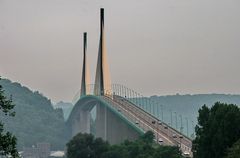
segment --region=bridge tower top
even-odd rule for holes
[[[105,42],[104,17],[104,10],[102,7],[100,10],[100,36],[99,47],[97,63],[96,73],[95,80],[95,84],[94,91],[95,95],[100,95],[111,94],[111,82],[110,78],[109,67],[107,57]]]
[[[84,32],[83,37],[83,61],[82,74],[81,89],[81,94],[80,94],[81,96],[84,95],[90,94],[90,87],[88,86],[86,86],[90,84],[90,76],[88,64],[87,59],[86,53],[87,49],[87,34],[88,33]]]

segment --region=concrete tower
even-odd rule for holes
[[[95,95],[111,95],[111,83],[110,78],[109,67],[107,57],[105,42],[104,27],[104,10],[105,9],[101,8],[100,13],[100,36],[99,47],[96,72],[95,80],[95,84],[94,91]]]
[[[83,61],[82,74],[81,89],[81,94],[80,94],[81,96],[90,94],[90,75],[88,65],[86,54],[87,48],[87,34],[88,33],[84,32],[83,41]]]

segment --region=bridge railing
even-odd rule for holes
[[[147,131],[151,130],[155,135],[156,141],[160,138],[164,139],[164,141],[163,141],[165,145],[179,145],[182,151],[186,151],[191,152],[191,148],[192,144],[190,140],[186,137],[181,137],[177,138],[171,136],[176,135],[181,136],[181,134],[163,122],[160,123],[158,118],[154,117],[156,116],[151,115],[142,109],[136,106],[132,103],[121,97],[115,95],[112,99],[106,96],[100,96],[111,105],[117,109],[120,113],[124,113],[125,118],[126,117],[134,123],[138,122],[137,123],[136,125],[142,129],[140,130]],[[118,105],[113,105],[116,104]]]
[[[164,123],[166,124],[170,127],[178,131],[184,135],[186,137],[191,138],[189,139],[194,139],[194,132],[190,136],[189,134],[188,119],[186,119],[185,127],[182,118],[183,120],[183,115],[179,114],[176,113],[178,112],[174,112],[175,116],[175,119],[173,119],[173,110],[167,108],[159,102],[151,98],[145,96],[127,87],[120,84],[113,84],[105,87],[109,87],[102,92],[98,93],[99,92],[97,88],[95,88],[100,86],[95,86],[95,84],[90,84],[88,85],[87,85],[86,89],[88,89],[87,95],[93,95],[97,96],[101,94],[102,94],[109,97],[116,96],[122,97],[132,103],[146,112],[160,120]],[[81,90],[79,90],[79,91],[75,96],[72,102],[75,105],[77,101],[81,98],[81,93],[80,95]],[[170,116],[165,116],[170,113]],[[179,122],[178,118],[179,116],[180,120]],[[175,123],[175,127],[174,125],[173,123]],[[193,129],[191,130],[194,131]]]

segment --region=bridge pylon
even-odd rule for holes
[[[102,7],[100,10],[100,35],[99,48],[98,55],[96,72],[95,81],[94,91],[95,95],[111,95],[111,82],[110,78],[109,67],[107,57],[105,42],[104,22],[104,10]]]
[[[90,82],[90,76],[88,64],[87,59],[86,53],[87,51],[87,34],[88,33],[84,32],[83,37],[83,61],[82,74],[81,89],[80,96],[86,95],[90,94],[90,86],[89,88]]]

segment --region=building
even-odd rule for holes
[[[36,148],[35,146],[29,147],[31,148],[27,147],[24,147],[23,150],[22,157],[25,158],[47,158],[49,157],[51,152],[50,148],[50,144],[48,143],[37,143],[37,144]]]

